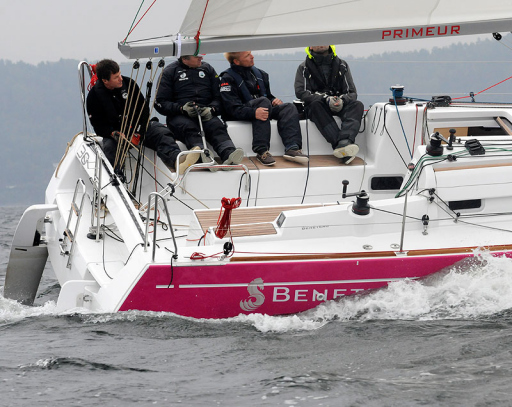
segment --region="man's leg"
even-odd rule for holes
[[[269,150],[270,146],[271,129],[270,122],[270,115],[272,107],[269,98],[261,97],[256,99],[250,100],[247,104],[254,108],[267,108],[269,112],[269,118],[265,121],[254,119],[252,122],[253,134],[252,150],[259,155],[263,154]]]
[[[217,117],[213,117],[210,121],[203,122],[203,126],[207,142],[211,145],[214,150],[219,156],[222,162],[226,161],[230,155],[236,148],[229,135],[226,128],[225,124]]]
[[[172,132],[176,140],[180,141],[186,145],[187,150],[192,150],[203,149],[203,141],[200,132],[199,125],[197,119],[193,119],[186,116],[167,117],[167,126]],[[179,174],[183,173],[185,169],[194,164],[199,160],[200,154],[198,153],[190,153],[185,156],[185,161],[180,163]]]
[[[332,113],[327,104],[322,100],[317,100],[308,105],[305,110],[308,119],[310,119],[315,124],[322,135],[331,145],[334,150],[341,139],[340,131],[332,115]]]
[[[150,122],[148,129],[146,133],[144,142],[146,146],[156,151],[158,156],[164,163],[167,167],[176,168],[176,159],[181,151],[174,139],[171,130],[162,124],[157,122]]]
[[[112,166],[113,168],[117,151],[117,143],[113,138],[109,137],[104,137],[102,140],[102,148],[105,156]]]
[[[299,116],[297,110],[293,104],[289,103],[283,103],[283,104],[272,107],[271,116],[272,119],[277,120],[277,125],[279,133],[286,151],[291,150],[301,150],[302,146],[302,138],[299,121]]]
[[[362,102],[356,100],[344,105],[340,113],[338,114],[342,121],[341,129],[340,133],[342,139],[349,139],[351,143],[355,143],[355,139],[358,134],[361,123],[363,112],[364,114],[364,106]]]

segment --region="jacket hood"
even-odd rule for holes
[[[312,56],[310,48],[309,46],[305,48],[305,51],[308,56],[309,59],[314,59],[313,54]],[[336,52],[335,47],[334,45],[329,45],[330,48],[332,52],[332,58],[336,57],[337,56]]]

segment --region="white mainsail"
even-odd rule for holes
[[[194,54],[197,50],[197,35],[200,41],[199,53],[215,53],[229,51],[288,48],[322,44],[343,44],[478,34],[512,30],[512,0],[494,0],[491,4],[478,0],[318,0],[193,0],[180,29],[180,35],[171,41],[150,41],[119,45],[121,52],[131,58]]]

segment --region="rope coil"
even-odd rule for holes
[[[216,237],[220,239],[224,238],[226,234],[230,231],[231,215],[231,210],[238,208],[241,204],[242,200],[240,197],[234,198],[229,199],[224,197],[221,201],[222,205],[217,224],[217,228],[215,229],[215,233]]]

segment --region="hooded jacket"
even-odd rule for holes
[[[299,65],[297,70],[294,84],[296,97],[304,101],[306,106],[316,100],[320,100],[330,96],[340,96],[344,103],[357,100],[357,91],[347,62],[339,58],[336,54],[335,48],[332,44],[329,49],[329,54],[331,57],[331,73],[328,81],[326,81],[320,67],[316,64],[314,55],[310,51],[309,47],[306,48],[307,57],[305,61]]]

